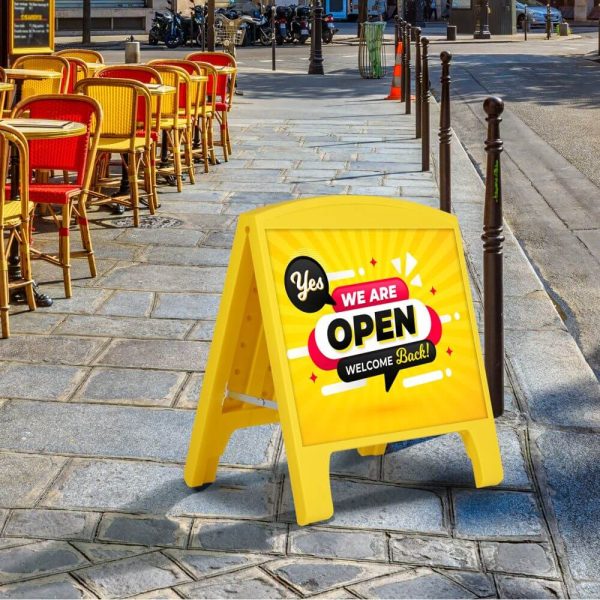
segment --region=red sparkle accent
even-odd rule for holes
[[[373,267],[377,264],[377,262],[373,257],[370,262],[371,263]]]
[[[446,352],[449,356],[451,356],[453,352],[453,351],[449,346]]]
[[[317,377],[313,372],[310,377],[310,378],[313,382],[314,383],[316,382],[317,378]]]
[[[430,291],[431,294],[434,295],[438,292],[437,291],[433,285]]]

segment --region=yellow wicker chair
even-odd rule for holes
[[[99,155],[106,154],[118,154],[125,158],[127,165],[129,182],[131,190],[130,196],[107,196],[96,190],[91,196],[93,205],[113,204],[117,203],[132,209],[134,226],[139,227],[139,194],[138,172],[143,169],[144,185],[151,214],[155,211],[152,175],[151,110],[151,98],[143,84],[132,80],[113,78],[89,78],[79,82],[75,87],[75,92],[80,92],[96,100],[102,108],[103,114],[102,128],[97,150]]]
[[[209,172],[209,158],[214,165],[216,163],[212,139],[212,119],[215,112],[217,73],[214,67],[210,64],[180,59],[155,59],[148,64],[155,65],[179,66],[192,75],[206,76],[210,85],[210,93],[206,81],[191,82],[192,90],[192,118],[194,141],[192,148],[192,157],[203,162],[205,173]],[[180,102],[180,115],[184,111]]]
[[[98,52],[93,50],[85,49],[67,49],[55,52],[54,55],[63,57],[68,58],[77,58],[87,63],[97,63],[104,64],[104,59],[102,55]]]
[[[172,153],[173,167],[158,167],[156,172],[160,175],[172,175],[176,178],[177,190],[182,191],[182,170],[184,166],[191,183],[195,184],[195,177],[192,153],[193,133],[191,81],[188,73],[182,68],[156,64],[152,66],[159,73],[164,84],[175,88],[175,93],[162,97],[160,126],[162,131],[167,132],[167,141]],[[181,147],[183,143],[184,164],[182,166],[181,153]]]
[[[0,122],[0,191],[0,318],[2,339],[10,337],[9,314],[9,298],[11,289],[25,288],[27,302],[30,310],[36,310],[30,259],[30,221],[34,206],[29,200],[28,176],[29,172],[28,145],[24,136],[13,128]],[[4,183],[7,179],[11,154],[11,144],[18,154],[20,171],[19,192],[20,198],[16,200],[10,200],[10,192]],[[8,254],[13,243],[18,243],[20,247],[22,278],[12,282],[8,282]]]
[[[13,68],[27,69],[58,72],[63,76],[59,79],[24,80],[22,88],[21,100],[37,95],[54,94],[66,93],[68,86],[70,69],[69,62],[64,58],[58,56],[42,55],[28,55],[17,58],[13,64]]]

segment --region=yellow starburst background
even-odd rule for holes
[[[408,285],[410,296],[433,308],[440,316],[449,315],[452,319],[442,325],[442,336],[436,348],[437,358],[431,363],[400,371],[389,392],[385,391],[383,375],[367,378],[365,386],[329,395],[323,395],[322,387],[340,382],[337,372],[320,370],[308,356],[288,360],[293,386],[303,444],[311,445],[485,418],[487,416],[484,375],[480,371],[479,340],[466,278],[462,273],[459,255],[461,240],[456,238],[453,229],[443,230],[271,230],[267,232],[268,247],[286,345],[287,349],[304,347],[319,318],[334,311],[328,304],[316,313],[309,314],[299,311],[288,299],[284,285],[285,270],[291,260],[302,255],[312,257],[329,273],[348,270],[354,271],[355,277],[330,282],[330,294],[336,287],[399,276]],[[403,386],[404,378],[440,370],[444,376],[439,380],[409,388]],[[409,275],[405,276],[407,253],[418,261]],[[392,265],[392,259],[401,259],[401,273]],[[422,286],[410,284],[419,275]]]

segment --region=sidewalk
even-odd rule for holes
[[[506,478],[498,488],[474,490],[470,464],[457,435],[428,440],[382,457],[361,458],[354,450],[332,456],[334,518],[317,526],[297,528],[290,500],[286,462],[278,429],[268,426],[236,432],[223,456],[217,482],[201,492],[188,489],[182,481],[182,468],[238,214],[256,206],[304,196],[340,193],[405,197],[430,206],[438,205],[438,188],[433,174],[420,172],[420,145],[414,138],[414,116],[405,116],[398,102],[383,102],[390,80],[364,81],[353,71],[337,71],[324,77],[243,67],[238,84],[243,91],[231,116],[234,156],[178,193],[162,187],[160,213],[133,230],[130,219],[99,211],[91,214],[99,277],[89,280],[86,261],[74,261],[74,296],[65,301],[57,270],[34,262],[34,274],[56,301],[53,307],[11,317],[12,339],[0,341],[0,597],[319,597],[535,597],[598,596],[600,592],[597,526],[600,518],[598,386],[510,232],[506,240],[507,411],[497,422]],[[467,156],[454,141],[454,204],[461,223],[480,317],[482,186]],[[435,143],[436,106],[432,110],[432,147]],[[42,236],[55,245],[55,233]]]

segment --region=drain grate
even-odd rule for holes
[[[172,217],[153,215],[145,215],[140,217],[140,221],[139,228],[144,229],[158,229],[177,228],[183,225],[183,221]],[[105,222],[107,226],[117,228],[126,228],[133,227],[133,217],[126,217]]]

